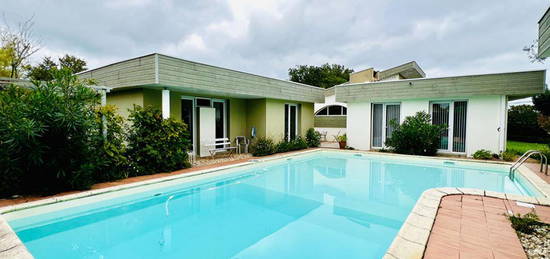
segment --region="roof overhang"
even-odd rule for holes
[[[477,96],[500,95],[504,95],[514,98],[530,96],[544,92],[545,86],[545,70],[532,71],[475,75],[458,76],[435,78],[428,78],[388,81],[382,81],[370,83],[350,84],[337,86],[335,90],[337,102],[362,102],[385,101],[393,101],[411,99],[440,98],[461,98]]]
[[[384,70],[379,72],[379,78],[380,80],[384,80],[384,79],[395,75],[399,75],[403,78],[406,79],[423,78],[426,76],[425,73],[415,61],[412,61],[395,67]]]
[[[111,87],[114,91],[132,88],[168,89],[190,93],[205,94],[224,97],[247,98],[266,98],[297,101],[302,102],[324,102],[324,89],[317,87],[284,80],[276,79],[200,63],[155,53],[115,63],[77,74],[82,78],[92,78],[100,84]]]

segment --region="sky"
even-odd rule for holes
[[[194,61],[281,79],[288,79],[288,69],[297,65],[320,65],[327,62],[341,64],[356,71],[371,67],[381,70],[414,60],[422,67],[428,77],[544,69],[550,68],[550,59],[545,64],[531,63],[523,49],[537,38],[538,21],[550,4],[549,0],[445,0],[346,0],[332,1],[310,0],[194,0],[181,1],[159,0],[112,0],[108,1],[60,0],[2,0],[0,11],[8,23],[15,24],[30,17],[34,18],[34,36],[40,43],[42,49],[31,58],[34,64],[45,56],[59,57],[67,53],[83,58],[88,62],[88,68],[94,68],[114,62],[156,52]]]

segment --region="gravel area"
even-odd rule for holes
[[[550,225],[546,224],[544,225],[536,226],[535,230],[532,234],[528,234],[517,232],[521,243],[526,253],[528,258],[550,258]]]
[[[209,157],[202,158],[198,158],[193,165],[195,167],[200,166],[209,165],[227,162],[253,157],[252,156],[251,154],[235,154],[231,156],[224,155],[220,155],[213,159]]]

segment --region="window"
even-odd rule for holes
[[[196,98],[196,106],[199,107],[212,107],[212,104],[211,99],[203,98]]]
[[[386,140],[390,138],[394,130],[391,122],[394,121],[398,123],[400,122],[400,104],[390,104],[376,103],[372,105],[372,146],[380,148],[384,147]]]
[[[297,134],[298,126],[297,128],[298,120],[298,106],[295,104],[285,104],[285,139],[288,141],[294,140],[296,138]]]
[[[437,125],[447,125],[446,129],[442,132],[439,146],[440,150],[456,152],[465,152],[466,125],[467,105],[467,101],[445,101],[439,102],[432,102],[431,106],[432,120],[432,124]]]
[[[347,108],[343,106],[339,105],[330,105],[321,109],[315,113],[315,116],[343,116],[347,115]]]

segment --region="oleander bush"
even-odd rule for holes
[[[291,150],[296,150],[307,149],[308,147],[308,142],[303,138],[299,136],[298,136],[293,140],[291,142]]]
[[[129,120],[131,126],[128,129],[128,145],[127,154],[131,167],[130,176],[147,175],[162,172],[167,172],[189,167],[190,165],[187,152],[190,148],[189,133],[187,129],[187,125],[183,122],[172,118],[163,119],[160,109],[149,106],[143,107],[134,104],[134,109],[130,111]]]
[[[95,154],[91,163],[88,168],[92,173],[96,182],[102,182],[123,179],[128,177],[130,168],[129,161],[126,156],[126,143],[125,141],[126,133],[124,129],[124,120],[117,112],[117,107],[108,104],[106,107],[96,107],[96,126],[93,136],[95,138],[93,142]]]
[[[439,145],[441,133],[446,127],[446,125],[432,125],[429,113],[423,112],[418,112],[413,116],[407,116],[401,125],[395,121],[390,122],[394,128],[391,136],[385,143],[392,151],[403,154],[422,155],[432,156],[436,154]]]
[[[306,133],[306,140],[309,147],[318,147],[320,146],[321,134],[318,132],[313,128],[309,128]]]
[[[33,82],[37,87],[29,88],[12,85],[0,90],[0,148],[0,196],[6,197],[16,194],[48,194],[70,189],[85,189],[94,183],[94,176],[89,168],[93,163],[94,157],[97,153],[94,148],[98,133],[96,129],[98,125],[95,109],[99,104],[99,95],[92,89],[88,87],[68,70],[60,70],[52,73],[53,80],[45,82]]]

